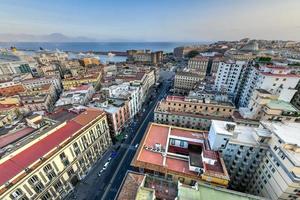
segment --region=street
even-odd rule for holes
[[[98,174],[103,167],[109,157],[116,147],[117,146],[112,146],[104,155],[102,159],[98,161],[85,178],[76,186],[74,191],[72,194],[68,195],[67,199],[76,199],[83,200],[98,199],[113,200],[115,197],[125,175],[127,170],[131,169],[130,164],[135,154],[136,150],[136,145],[139,144],[149,123],[149,122],[153,121],[153,112],[155,108],[157,102],[163,98],[166,94],[168,90],[171,83],[168,80],[167,82],[165,77],[161,85],[157,90],[156,98],[145,105],[144,109],[140,109],[142,113],[140,117],[138,117],[138,121],[132,123],[126,130],[128,137],[120,146],[120,147],[117,151],[116,157],[111,160],[107,168],[99,177]]]

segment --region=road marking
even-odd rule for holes
[[[125,156],[126,158],[129,151],[129,149],[128,147],[125,153],[116,170],[111,180],[106,188],[106,189],[101,199],[101,200],[104,199],[111,188],[110,188],[117,174],[118,173],[122,163],[124,162]],[[141,132],[140,131],[149,117],[152,112],[155,108],[155,103],[152,108],[151,108],[149,113],[148,113],[144,119],[145,119],[137,131],[137,132]],[[136,138],[139,134],[136,134],[132,140],[130,144],[131,145],[132,145]],[[159,100],[159,96],[157,99],[157,103]]]

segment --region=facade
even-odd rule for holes
[[[130,109],[128,100],[111,99],[107,101],[101,102],[93,99],[93,103],[89,104],[89,106],[94,107],[100,108],[106,112],[107,116],[108,123],[110,130],[111,136],[114,137],[118,135],[123,131],[127,124],[130,119],[130,114],[129,109]]]
[[[61,123],[53,127],[35,135],[31,134],[27,139],[27,144],[23,146],[17,147],[11,151],[2,156],[0,163],[0,198],[4,200],[15,199],[40,199],[44,200],[55,199],[62,199],[72,190],[79,180],[83,178],[96,161],[101,157],[103,153],[111,144],[107,121],[105,112],[93,109],[87,109],[69,121]]]
[[[50,95],[52,99],[51,101],[54,102],[57,100],[58,96],[56,92],[56,90],[53,84],[44,84],[46,85],[35,86],[37,87],[28,88],[23,92],[19,94],[22,96],[34,96],[42,94],[46,94]]]
[[[22,60],[19,56],[15,55],[10,52],[0,52],[0,75],[8,75],[17,74],[32,73],[32,69],[36,67],[36,63],[34,62],[29,62],[25,60]]]
[[[197,99],[190,99],[186,97],[174,96],[167,96],[165,100],[161,100],[157,105],[154,111],[154,122],[160,123],[183,127],[188,128],[202,130],[209,130],[210,125],[212,119],[219,119],[231,121],[231,117],[235,109],[233,104],[226,102],[210,101],[207,99],[195,100]]]
[[[95,91],[92,85],[84,85],[74,88],[69,89],[71,90],[64,91],[61,95],[59,99],[55,104],[55,106],[72,105],[85,105],[91,100],[92,96],[95,92]]]
[[[237,89],[237,86],[239,82],[241,73],[246,63],[242,61],[229,61],[225,62],[220,62],[218,68],[214,85],[214,89],[217,91],[223,92],[228,94],[232,96],[234,95]]]
[[[195,88],[197,83],[199,83],[202,79],[198,74],[190,72],[178,72],[175,74],[174,89],[176,93],[181,93],[185,94],[189,92],[189,91],[194,89]]]
[[[127,56],[129,61],[140,62],[145,63],[158,64],[162,63],[163,57],[163,52],[161,51],[152,52],[149,50],[127,50]]]
[[[206,77],[207,71],[208,70],[209,58],[207,57],[197,56],[193,58],[191,58],[188,62],[188,69],[199,75],[202,80]]]
[[[229,181],[229,177],[223,160],[217,151],[211,150],[207,140],[207,132],[200,131],[160,124],[150,123],[146,132],[132,162],[132,166],[136,167],[147,173],[152,173],[171,180],[193,185],[198,181],[214,184],[223,187],[227,187]]]
[[[266,90],[262,89],[256,89],[251,97],[251,99],[247,108],[239,108],[241,115],[245,118],[259,120],[264,120],[280,121],[293,122],[300,117],[300,111],[290,103],[282,100],[278,100],[278,96],[272,94]]]
[[[128,100],[130,118],[132,118],[137,114],[141,107],[142,103],[142,102],[140,99],[140,91],[138,87],[131,86],[130,83],[125,83],[118,85],[114,85],[107,88],[103,88],[102,90],[106,95],[109,99],[117,99]]]
[[[99,72],[99,73],[85,75],[85,76],[74,77],[64,78],[62,81],[62,83],[64,90],[69,90],[72,88],[77,87],[83,84],[92,84],[95,89],[97,89],[100,85],[102,77],[102,73]]]
[[[299,75],[290,73],[290,69],[288,67],[278,66],[262,66],[258,67],[250,65],[244,74],[245,77],[238,89],[239,91],[236,100],[237,104],[241,107],[247,107],[255,89],[262,89],[266,90],[272,94],[278,96],[278,100],[282,100],[285,101],[290,102],[296,92],[296,87],[300,79]]]
[[[9,82],[4,82],[0,83],[0,96],[11,96],[16,95],[20,93],[25,91],[25,89],[21,82],[17,81],[7,81]]]
[[[292,200],[290,199],[299,199],[300,186],[299,183],[300,155],[299,146],[300,142],[299,137],[300,124],[298,123],[267,122],[263,124],[265,129],[272,133],[272,137],[268,143],[269,147],[265,156],[259,166],[256,170],[252,179],[250,180],[246,191],[252,194],[254,194],[275,200],[280,199]]]
[[[23,105],[22,109],[24,109],[24,112],[41,111],[51,111],[54,107],[54,103],[53,99],[50,94],[41,94],[34,96],[28,95],[20,96],[21,101]]]
[[[57,93],[60,93],[62,91],[62,87],[61,80],[58,76],[50,76],[48,77],[34,78],[30,79],[26,79],[22,81],[22,85],[23,84],[25,88],[29,89],[37,87],[40,87],[47,84],[53,84],[53,85],[55,88]]]
[[[208,137],[212,150],[215,150],[221,152],[230,175],[230,180],[229,188],[243,192],[247,189],[248,184],[252,177],[260,162],[263,158],[266,152],[268,147],[267,142],[270,137],[270,135],[264,130],[255,126],[243,125],[230,122],[216,120],[212,120],[212,124],[210,128]]]
[[[81,64],[86,67],[86,66],[93,65],[99,65],[100,63],[99,59],[95,58],[94,58],[84,57],[86,58],[82,58],[80,61]]]

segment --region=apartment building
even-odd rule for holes
[[[227,102],[215,101],[207,99],[192,99],[187,97],[175,96],[167,96],[166,98],[157,103],[156,107],[154,111],[154,122],[160,123],[183,127],[188,128],[200,130],[209,130],[210,125],[212,119],[226,120],[231,121],[231,117],[235,109],[234,104]]]
[[[300,111],[290,103],[282,100],[278,100],[278,96],[275,95],[263,89],[256,89],[251,97],[248,107],[244,108],[240,107],[239,110],[241,115],[245,118],[259,120],[267,120],[280,121],[293,122],[299,118],[300,116]]]
[[[55,87],[57,93],[60,93],[62,90],[62,86],[60,77],[56,76],[49,76],[47,77],[36,78],[26,79],[21,81],[25,88],[29,89],[37,87],[40,87],[44,85],[51,84]]]
[[[246,64],[246,62],[242,61],[235,61],[227,60],[229,61],[221,62],[219,63],[218,70],[216,76],[216,78],[214,84],[214,90],[226,93],[232,96],[234,96],[235,93],[237,89],[237,86],[239,82],[241,73]]]
[[[17,81],[10,80],[12,81],[5,81],[0,83],[0,96],[7,96],[5,97],[16,95],[20,93],[25,91],[25,89],[21,82]]]
[[[243,192],[247,189],[248,184],[252,177],[260,162],[263,158],[268,148],[267,142],[270,137],[270,135],[264,130],[255,126],[247,126],[230,122],[223,121],[217,120],[213,120],[210,128],[208,137],[212,151],[213,150],[219,151],[222,155],[230,175],[230,181],[229,188]]]
[[[196,84],[200,82],[202,79],[198,74],[190,72],[186,72],[182,71],[180,72],[178,72],[175,74],[174,89],[176,93],[186,94],[191,90],[193,90],[196,86]]]
[[[24,95],[20,96],[20,100],[21,100],[23,107],[21,108],[25,111],[23,112],[43,111],[51,111],[54,107],[55,101],[53,101],[53,99],[50,94],[41,94],[33,96],[29,95]]]
[[[89,74],[83,76],[73,77],[65,77],[62,81],[62,83],[64,90],[69,90],[74,87],[77,87],[83,84],[92,84],[95,89],[96,90],[100,85],[102,77],[102,73],[100,72],[97,73]]]
[[[17,74],[32,73],[32,69],[36,68],[36,65],[38,65],[34,62],[29,62],[25,60],[23,60],[18,56],[10,52],[0,52],[0,75],[8,75]]]
[[[252,179],[250,180],[246,191],[252,194],[254,194],[275,200],[280,199],[292,200],[299,199],[300,194],[300,175],[299,171],[300,167],[300,151],[299,147],[300,141],[299,137],[300,123],[265,122],[263,125],[265,129],[272,133],[272,137],[268,143],[269,147],[265,156],[259,166],[256,170]]]
[[[46,85],[42,85],[30,88],[27,88],[26,91],[20,93],[21,96],[34,96],[42,94],[49,94],[52,99],[51,101],[54,102],[57,100],[58,96],[58,93],[57,95],[56,90],[53,84],[44,84]]]
[[[247,107],[255,89],[262,89],[266,90],[272,94],[278,96],[278,100],[282,100],[288,102],[290,102],[297,90],[296,87],[300,79],[299,75],[289,73],[292,71],[288,67],[284,66],[273,66],[265,65],[257,67],[257,66],[250,65],[244,74],[244,79],[238,87],[237,95],[236,97],[236,101],[239,107]]]
[[[106,97],[113,100],[114,99],[128,100],[130,118],[132,118],[137,114],[141,107],[142,103],[141,99],[140,98],[140,91],[139,87],[131,86],[131,84],[129,83],[123,83],[119,85],[114,85],[107,88],[103,88],[102,90]]]
[[[209,57],[197,56],[193,58],[191,58],[188,62],[188,66],[187,68],[191,71],[199,75],[199,77],[203,80],[206,76],[208,68],[209,61]]]
[[[90,108],[83,111],[70,120],[59,123],[49,128],[45,129],[41,128],[25,137],[22,141],[22,145],[14,145],[2,155],[0,163],[0,198],[4,200],[17,199],[39,199],[43,200],[58,199],[63,199],[85,175],[111,144],[111,141],[105,112]]]
[[[127,56],[129,61],[140,62],[145,63],[158,64],[162,63],[163,57],[163,51],[160,51],[152,52],[149,50],[127,50]]]
[[[96,107],[101,109],[105,111],[107,115],[108,124],[110,129],[110,133],[112,137],[112,138],[118,135],[123,131],[127,124],[130,119],[130,113],[129,111],[130,109],[128,100],[115,99],[111,99],[103,101],[99,99],[100,100],[97,100],[93,98],[93,102],[88,105],[90,107]]]
[[[95,92],[95,91],[92,85],[82,85],[75,88],[72,88],[63,92],[58,100],[55,104],[55,106],[74,105],[85,105],[91,100],[92,96]]]
[[[227,187],[229,182],[229,177],[223,160],[220,156],[218,151],[211,150],[207,140],[207,131],[200,131],[155,123],[150,123],[146,132],[131,164],[133,166],[139,168],[139,170],[143,172],[157,175],[175,181],[179,181],[186,184],[194,185],[198,181],[204,182],[222,187]]]

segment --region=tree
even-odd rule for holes
[[[198,55],[199,53],[199,52],[195,50],[191,50],[193,51],[188,52],[186,56],[188,58],[192,58]]]

